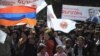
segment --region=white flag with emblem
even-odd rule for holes
[[[68,19],[54,19],[52,20],[51,20],[53,25],[53,29],[56,31],[61,31],[67,33],[68,33],[72,30],[76,28],[75,26],[76,22]]]

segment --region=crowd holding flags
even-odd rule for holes
[[[100,34],[100,24],[97,24],[92,22],[93,18],[98,18],[100,21],[100,10],[96,10],[99,12],[96,14],[95,15],[96,16],[92,18],[91,22],[88,23],[88,22],[79,21],[79,23],[72,20],[72,18],[68,18],[69,15],[69,17],[72,17],[71,16],[78,19],[82,19],[83,16],[86,15],[88,16],[84,11],[84,9],[81,10],[77,8],[76,9],[73,7],[63,7],[66,9],[62,10],[62,15],[67,16],[67,17],[63,18],[57,18],[53,10],[53,6],[52,5],[48,5],[45,1],[46,0],[0,0],[0,56],[45,56],[54,56],[58,55],[65,56],[77,56],[77,54],[79,54],[78,56],[92,56],[90,55],[96,56],[100,56],[100,50],[99,52],[100,42],[100,38],[99,40]],[[47,9],[47,22],[42,18],[41,18],[42,20],[35,19],[37,18],[37,14],[43,9],[46,7]],[[89,15],[94,15],[93,11],[94,13],[94,10],[89,9]],[[81,50],[79,50],[84,52],[80,52],[77,50],[80,49],[81,47]],[[94,36],[91,38],[89,37]],[[44,13],[43,16],[45,16]],[[20,24],[22,26],[19,26]],[[82,17],[79,16],[81,15]],[[12,27],[7,27],[10,26]],[[40,16],[42,16],[41,14]],[[17,24],[18,26],[16,26]],[[83,14],[84,12],[84,15]],[[79,24],[76,24],[77,23]],[[59,51],[56,51],[57,50]]]

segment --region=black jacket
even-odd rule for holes
[[[74,48],[74,52],[75,56],[78,56],[78,50],[79,46],[77,45],[75,45]],[[82,52],[83,56],[87,56],[87,48],[86,47],[82,47]]]

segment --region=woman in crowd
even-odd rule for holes
[[[47,52],[46,46],[43,44],[38,47],[38,51],[37,56],[49,56],[49,54]]]
[[[58,45],[56,48],[56,52],[57,51],[54,55],[55,56],[67,56],[67,55],[64,51],[63,47]]]
[[[66,42],[65,47],[65,52],[67,55],[68,56],[73,56],[74,54],[73,48],[72,45],[72,40],[70,38],[66,38],[65,44]]]
[[[44,33],[44,44],[46,45],[48,54],[50,55],[48,56],[53,56],[54,52],[53,54],[55,43],[54,45],[54,40],[52,38],[54,37],[50,37],[48,33]]]
[[[22,31],[21,36],[18,36],[21,38],[19,38],[16,50],[16,56],[23,56],[24,52],[23,54],[25,48],[25,44],[27,40],[27,37],[25,33],[23,32]]]

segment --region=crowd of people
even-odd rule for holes
[[[34,29],[29,28],[24,25],[9,27],[0,26],[0,30],[2,30],[7,33],[7,37],[5,43],[3,44],[0,43],[0,56],[100,56],[100,24],[93,23],[89,22],[77,22],[76,27],[77,28],[68,33],[64,33],[59,31],[54,31],[53,29],[49,29],[46,24],[46,23],[41,22],[43,23],[37,23],[37,24],[34,28]]]

